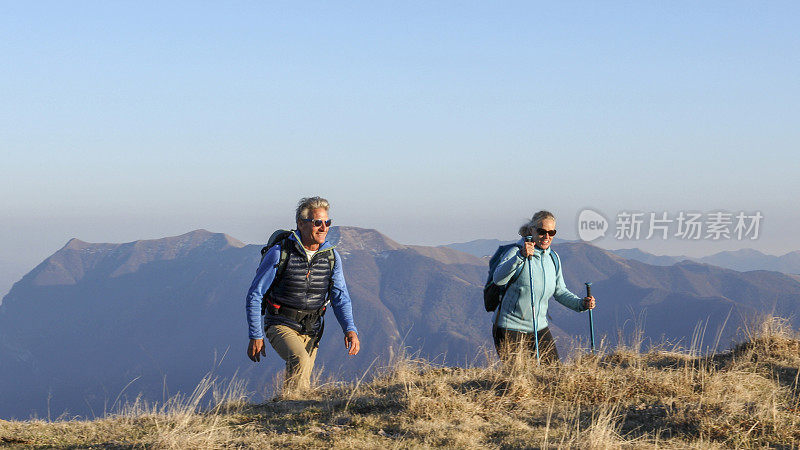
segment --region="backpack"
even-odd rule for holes
[[[267,252],[276,244],[280,244],[280,255],[278,263],[275,265],[276,271],[275,275],[270,287],[262,298],[261,311],[261,316],[266,313],[268,295],[274,286],[276,286],[285,271],[289,257],[289,250],[288,245],[292,231],[280,229],[272,233],[266,244],[261,250],[261,260],[262,262]],[[333,271],[335,263],[335,253],[332,251],[327,251],[327,257],[331,270],[331,278],[333,275]],[[332,288],[332,279],[330,284]]]
[[[495,311],[502,300],[509,286],[518,279],[522,272],[522,265],[518,270],[506,284],[502,286],[497,285],[493,281],[494,272],[499,264],[502,257],[510,248],[519,246],[516,244],[500,245],[489,261],[489,271],[487,280],[484,287],[484,307],[487,312]],[[554,250],[551,249],[550,254],[557,274],[560,268],[560,259]]]

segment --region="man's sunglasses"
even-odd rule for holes
[[[311,218],[305,219],[306,218],[300,220],[306,222],[310,222],[316,227],[320,227],[324,223],[326,227],[330,227],[332,223],[332,220],[330,219],[324,221],[320,219],[309,219]]]
[[[557,231],[555,229],[551,230],[546,230],[542,228],[537,228],[536,231],[539,236],[543,236],[543,235],[547,234],[552,237],[555,236]]]

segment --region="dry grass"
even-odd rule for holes
[[[439,367],[414,358],[400,358],[369,383],[326,384],[307,395],[258,405],[247,404],[243,385],[205,379],[191,396],[175,397],[164,405],[148,405],[140,400],[107,418],[91,421],[47,421],[0,422],[0,443],[25,447],[101,447],[220,448],[239,447],[410,448],[443,447],[457,448],[584,447],[598,448],[643,447],[691,448],[728,447],[800,447],[800,340],[784,320],[771,318],[749,328],[746,340],[728,352],[700,357],[694,350],[655,350],[643,353],[630,346],[584,356],[561,366],[539,366],[533,361],[518,359],[512,364],[470,368]],[[214,397],[211,407],[201,408],[203,398]]]

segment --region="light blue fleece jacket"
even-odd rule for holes
[[[520,246],[524,245],[524,240],[520,239],[517,246],[510,248],[502,257],[493,274],[494,283],[501,286],[506,285],[517,271],[521,270],[519,277],[508,287],[499,307],[493,316],[493,322],[499,327],[532,334],[534,330],[534,311],[536,315],[537,332],[548,326],[547,315],[549,300],[552,296],[561,304],[578,312],[584,311],[582,298],[574,294],[567,289],[564,282],[560,263],[557,271],[550,253],[550,248],[543,250],[537,247],[531,259],[524,259],[520,253]],[[530,279],[528,270],[529,264],[532,270],[534,295],[532,301]]]
[[[250,339],[264,339],[263,323],[261,313],[261,300],[273,282],[280,257],[280,244],[276,244],[267,251],[263,258],[248,292],[246,299],[246,314]],[[351,301],[343,273],[341,256],[334,248],[335,260],[332,277],[333,285],[329,299],[336,318],[344,332],[352,331],[357,332],[353,318]],[[327,241],[320,246],[318,251],[334,247]],[[288,238],[300,242],[294,231]]]

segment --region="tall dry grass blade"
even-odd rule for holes
[[[142,376],[138,376],[126,384],[125,386],[120,392],[115,399],[116,400],[112,403],[111,410],[113,411],[115,406],[119,400],[122,395],[128,387],[140,378]]]
[[[351,392],[344,406],[344,411],[348,411],[347,410],[350,404],[357,391],[363,380],[369,372],[373,365],[379,359],[377,355],[370,364],[356,383]]]

